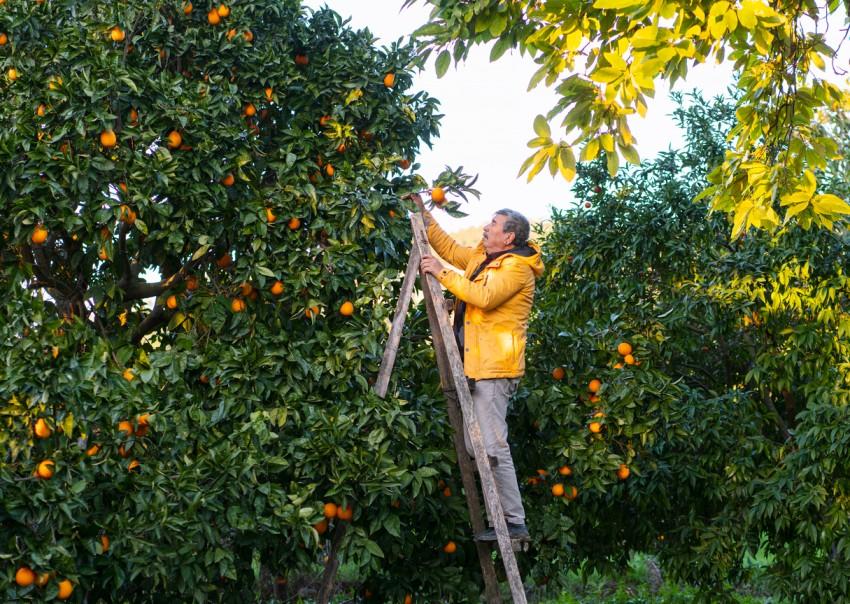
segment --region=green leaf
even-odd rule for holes
[[[489,60],[493,62],[499,59],[508,49],[512,47],[512,41],[507,37],[502,37],[497,40],[491,49]]]
[[[538,136],[542,138],[547,138],[551,137],[551,131],[548,123],[544,115],[537,115],[534,120],[533,127],[535,132]]]
[[[449,66],[451,62],[451,55],[449,51],[444,49],[439,55],[435,63],[436,73],[438,78],[443,77],[447,71]]]
[[[619,158],[618,154],[614,153],[606,153],[607,169],[610,177],[613,178],[616,176],[619,168]]]

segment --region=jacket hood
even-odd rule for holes
[[[535,278],[539,278],[542,274],[544,270],[544,265],[542,260],[541,249],[536,243],[530,241],[524,246],[514,248],[505,252],[499,253],[499,257],[513,256],[527,264],[533,272]],[[476,247],[484,254],[483,239]]]

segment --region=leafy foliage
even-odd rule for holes
[[[548,166],[550,173],[572,180],[576,173],[576,147],[581,146],[579,160],[590,161],[603,153],[610,176],[616,175],[622,159],[634,165],[640,162],[629,124],[632,115],[644,116],[658,80],[676,84],[696,64],[728,61],[735,66],[738,91],[731,147],[708,178],[710,185],[701,193],[711,199],[711,208],[734,214],[733,236],[751,227],[775,228],[792,220],[805,227],[815,224],[828,228],[850,212],[850,206],[831,191],[815,196],[815,173],[839,158],[839,139],[822,130],[816,118],[819,111],[845,105],[846,92],[822,75],[837,52],[827,44],[826,32],[845,16],[842,2],[766,2],[759,0],[686,2],[626,0],[526,0],[522,2],[443,0],[426,0],[433,8],[429,22],[417,31],[423,60],[436,51],[436,74],[443,75],[452,61],[464,60],[473,44],[492,43],[490,58],[495,61],[509,49],[518,47],[541,65],[528,84],[531,89],[541,82],[554,87],[560,99],[547,115],[537,117],[529,146],[536,149],[519,171],[528,173],[529,180]],[[555,119],[566,140],[556,140],[547,124]]]

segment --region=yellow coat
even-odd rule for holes
[[[539,247],[532,243],[527,244],[536,252],[530,256],[507,253],[495,259],[471,282],[468,278],[486,258],[482,240],[475,248],[460,245],[432,219],[427,231],[430,243],[438,255],[452,265],[465,271],[463,276],[445,268],[437,277],[441,284],[459,299],[467,303],[464,320],[464,368],[466,376],[476,379],[513,378],[522,376],[525,371],[525,354],[528,319],[534,296],[535,280],[544,272]]]

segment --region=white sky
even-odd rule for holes
[[[551,207],[567,207],[574,204],[569,184],[558,176],[553,180],[546,169],[530,183],[516,176],[521,165],[531,151],[525,144],[533,137],[532,122],[536,115],[545,113],[555,104],[556,94],[542,84],[527,93],[528,82],[538,66],[527,56],[521,58],[518,52],[508,53],[494,63],[489,63],[489,47],[478,46],[473,49],[468,60],[456,68],[452,66],[442,79],[437,79],[432,62],[428,70],[416,75],[413,87],[426,90],[441,102],[440,113],[444,114],[440,135],[431,149],[425,148],[417,159],[421,165],[419,172],[430,182],[448,165],[453,168],[462,165],[466,174],[480,174],[475,187],[482,193],[480,201],[470,198],[470,204],[462,208],[469,216],[463,219],[453,219],[444,214],[438,218],[443,226],[451,230],[486,224],[495,210],[508,206],[523,213],[531,220],[548,218]],[[427,21],[429,11],[422,1],[400,12],[404,0],[305,0],[304,5],[314,8],[327,6],[350,20],[355,29],[368,29],[379,38],[379,44],[385,45],[407,36]],[[659,150],[680,146],[682,138],[669,116],[674,106],[669,100],[667,90],[659,86],[646,119],[635,118],[631,123],[642,159],[652,158]],[[700,66],[694,70],[685,84],[679,83],[675,90],[684,91],[699,88],[707,98],[723,93],[731,82],[731,72],[727,66]]]

